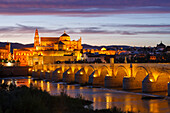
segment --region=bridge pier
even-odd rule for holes
[[[63,73],[61,68],[57,68],[52,74],[52,80],[55,81],[59,81],[63,79]]]
[[[40,72],[42,71],[38,70],[36,71],[32,71],[32,77],[39,78],[40,76]]]
[[[37,73],[34,71],[32,71],[32,77],[35,77]]]
[[[170,96],[170,83],[168,83],[168,96]]]
[[[100,85],[100,78],[98,74],[98,71],[96,69],[89,77],[89,83],[93,84],[94,85]]]
[[[75,80],[75,74],[71,72],[73,71],[70,69],[69,69],[63,73],[63,81],[66,82],[71,83],[69,82],[74,82]]]
[[[40,75],[40,79],[45,79],[45,71],[43,70],[41,70]]]
[[[51,80],[52,76],[52,72],[51,71],[47,71],[46,73],[45,71],[45,79],[50,80]]]
[[[150,92],[163,91],[167,91],[168,87],[167,88],[168,84],[167,86],[167,81],[163,80],[163,79],[160,81],[156,80],[158,81],[155,81],[153,76],[150,76],[148,74],[142,82],[142,91],[145,92]]]
[[[113,84],[113,76],[105,76],[105,80],[104,85],[106,87],[114,87]]]
[[[136,78],[132,77],[127,77],[129,78],[125,77],[123,79],[123,89],[126,90],[140,89],[142,88],[142,81],[138,81],[134,79]]]
[[[86,77],[88,77],[84,70],[79,70],[75,75],[75,82],[82,84],[84,84],[88,82],[88,78]]]
[[[123,85],[123,80],[120,78],[113,76],[106,76],[105,79],[105,87],[122,87]]]

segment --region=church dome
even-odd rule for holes
[[[160,44],[157,44],[157,47],[160,48],[165,48],[166,46],[166,45],[162,43],[162,40]]]
[[[70,37],[64,30],[64,33],[60,36],[60,40],[63,41],[70,41]]]

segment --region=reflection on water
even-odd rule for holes
[[[151,100],[149,105],[150,111],[151,112],[159,112],[159,108],[158,103],[156,103],[152,100]]]
[[[47,87],[46,91],[49,92],[50,92],[50,82],[48,81],[47,83]]]
[[[96,109],[103,109],[108,108],[106,109],[112,108],[115,106],[125,111],[130,111],[144,113],[150,112],[155,113],[157,112],[166,113],[170,112],[170,102],[167,100],[162,99],[150,100],[141,100],[142,96],[142,95],[134,93],[131,93],[123,91],[119,91],[111,89],[94,88],[82,87],[75,85],[65,85],[57,83],[52,83],[41,80],[34,80],[34,81],[30,78],[26,79],[18,79],[16,80],[17,86],[25,85],[28,86],[30,86],[31,82],[33,85],[38,87],[49,92],[50,94],[55,95],[59,95],[62,90],[64,89],[68,95],[72,97],[76,97],[78,94],[83,96],[85,99],[93,101],[93,108]],[[1,82],[7,82],[6,80],[2,80]],[[7,80],[11,83],[13,81],[9,80]]]
[[[106,98],[106,109],[108,109],[112,108],[112,98],[110,93],[107,93],[105,94]]]
[[[41,88],[43,92],[44,90],[44,84],[43,80],[41,80],[41,84],[40,88]]]
[[[4,79],[3,78],[1,83],[3,84],[4,83]]]

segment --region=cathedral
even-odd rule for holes
[[[76,41],[75,40],[71,41],[70,38],[70,37],[64,30],[64,33],[59,37],[39,37],[39,34],[37,29],[36,28],[34,39],[34,47],[28,48],[18,49],[14,49],[13,51],[14,59],[20,61],[21,65],[28,65],[30,66],[38,64],[40,65],[43,64],[53,64],[59,61],[61,62],[68,61],[76,61],[81,60],[81,55],[80,51],[82,50],[81,39],[81,38]]]

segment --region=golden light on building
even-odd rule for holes
[[[83,72],[80,72],[81,75],[83,75]]]
[[[49,73],[50,73],[50,70],[46,71]]]
[[[106,76],[111,76],[108,74],[106,74]]]
[[[96,73],[95,75],[94,73],[93,77],[97,77]]]
[[[9,63],[8,61],[7,66],[13,66],[13,65],[10,61]]]
[[[29,72],[30,71],[33,69],[29,68]]]
[[[41,70],[41,72],[44,72],[44,70]]]
[[[67,74],[70,74],[70,71],[68,71]]]
[[[103,47],[101,50],[103,51],[107,50],[107,49]]]
[[[57,73],[60,73],[60,71],[57,71]]]
[[[149,79],[150,82],[153,82],[153,79]]]
[[[81,38],[76,41],[75,40],[71,41],[70,38],[70,36],[65,32],[59,37],[39,37],[38,33],[39,34],[37,29],[36,28],[34,39],[34,47],[18,49],[14,49],[13,51],[14,55],[14,60],[19,60],[21,65],[31,65],[29,66],[40,64],[47,64],[54,63],[57,61],[63,62],[66,61],[70,60],[71,61],[75,61],[81,60],[81,51],[82,47],[81,42]]]

